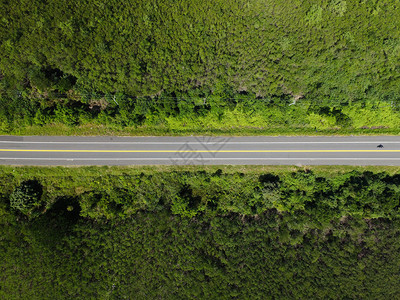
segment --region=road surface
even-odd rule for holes
[[[394,137],[388,136],[376,137],[32,137],[0,136],[0,164],[7,165],[153,165],[167,164],[172,165],[244,165],[248,164],[257,165],[400,165],[400,137]],[[377,148],[378,144],[383,144],[384,148]]]

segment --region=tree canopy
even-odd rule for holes
[[[74,86],[83,90],[106,92],[122,92],[131,96],[156,95],[160,93],[175,93],[196,88],[212,90],[219,84],[227,86],[236,91],[247,91],[262,96],[291,95],[295,97],[326,98],[340,100],[372,98],[387,99],[398,98],[400,44],[399,39],[400,11],[398,2],[390,0],[372,1],[318,0],[294,1],[272,0],[267,1],[223,0],[198,0],[176,1],[165,0],[133,1],[74,0],[49,1],[1,0],[0,5],[1,16],[0,23],[0,63],[2,90],[13,89],[19,86],[33,86],[41,90],[52,89],[62,91]]]

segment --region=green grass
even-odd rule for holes
[[[209,173],[213,173],[221,169],[223,173],[232,174],[236,173],[253,174],[270,173],[281,174],[303,170],[311,170],[316,174],[328,177],[355,170],[361,172],[368,171],[376,173],[379,172],[386,172],[390,175],[400,173],[400,167],[396,166],[338,166],[334,165],[324,166],[290,166],[280,165],[282,166],[256,165],[223,165],[197,166],[189,165],[183,166],[165,165],[143,166],[74,166],[61,167],[57,166],[8,166],[0,165],[0,177],[10,173],[19,180],[23,180],[37,176],[45,177],[61,176],[65,177],[72,176],[76,177],[89,176],[123,175],[137,175],[143,172],[152,175],[162,172],[183,172],[204,171]]]
[[[193,135],[198,136],[202,135],[217,136],[258,136],[262,135],[275,136],[318,136],[335,135],[339,136],[356,135],[396,135],[400,134],[400,128],[366,129],[352,129],[348,128],[342,129],[332,129],[316,130],[309,128],[271,128],[253,127],[249,126],[245,127],[223,128],[209,129],[211,128],[195,128],[191,129],[179,128],[168,129],[162,126],[144,126],[134,127],[116,128],[112,126],[92,124],[81,126],[70,127],[63,124],[53,125],[31,126],[14,130],[10,132],[0,132],[0,134],[6,135],[10,134],[15,135],[20,135],[53,136],[57,135],[70,136],[158,136],[182,136]]]

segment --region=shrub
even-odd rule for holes
[[[26,215],[31,215],[34,211],[40,204],[40,199],[42,195],[43,191],[42,185],[36,180],[29,180],[23,182],[14,190],[10,196],[10,206]]]

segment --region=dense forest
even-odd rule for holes
[[[213,115],[211,127],[217,127],[233,118],[228,110],[240,111],[255,105],[264,112],[253,118],[267,126],[254,125],[248,122],[238,127],[268,127],[275,121],[268,119],[270,104],[308,101],[312,103],[327,102],[336,104],[318,117],[314,110],[307,113],[318,122],[306,120],[304,124],[286,124],[286,127],[329,128],[347,127],[350,131],[362,127],[386,126],[382,122],[346,123],[352,117],[335,116],[339,106],[357,101],[393,101],[399,100],[400,70],[400,15],[399,2],[391,0],[369,1],[332,0],[328,1],[295,1],[193,0],[173,2],[166,0],[132,1],[71,0],[66,1],[22,0],[13,1],[1,0],[0,5],[0,81],[1,105],[0,128],[2,132],[19,133],[14,127],[59,123],[70,126],[92,123],[109,124],[113,128],[131,126],[164,126],[166,132],[174,132],[174,124],[181,128],[190,123],[196,124],[206,114]],[[284,121],[293,114],[284,110]],[[176,115],[189,117],[185,120],[176,119]],[[252,118],[251,110],[243,118]],[[200,125],[193,130],[205,127]]]
[[[399,38],[400,13],[399,2],[391,0],[369,1],[348,1],[342,0],[320,1],[290,1],[274,0],[266,1],[223,0],[213,1],[195,0],[172,2],[168,0],[133,1],[70,0],[66,1],[20,0],[14,1],[2,0],[0,6],[2,13],[0,32],[0,69],[3,75],[2,89],[15,88],[19,85],[28,85],[42,91],[56,89],[63,92],[75,84],[82,89],[107,93],[122,92],[130,96],[144,96],[180,92],[200,88],[206,91],[213,90],[218,86],[227,86],[236,92],[247,91],[262,96],[292,95],[300,97],[342,100],[365,98],[398,98],[400,45]]]
[[[268,170],[262,167],[247,168],[207,167],[201,169],[188,167],[144,168],[25,168],[1,167],[0,174],[0,297],[7,299],[133,299],[232,299],[295,298],[353,299],[358,298],[389,299],[399,294],[399,249],[400,221],[399,217],[400,175],[393,167],[378,173],[365,168],[349,171],[344,168],[318,168],[310,169],[285,167]]]

